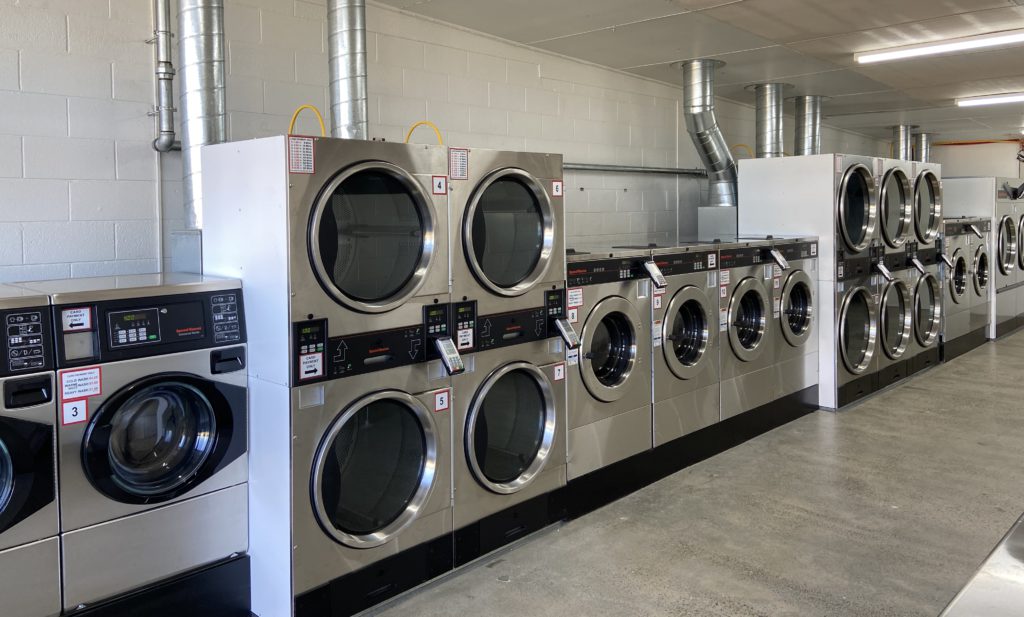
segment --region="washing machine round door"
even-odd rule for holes
[[[858,253],[864,250],[870,245],[877,218],[877,205],[875,201],[876,187],[874,178],[867,166],[860,164],[852,165],[845,173],[840,184],[838,199],[838,226],[845,245],[850,251]]]
[[[416,398],[402,391],[384,390],[361,398],[342,411],[331,424],[320,443],[314,462],[311,491],[315,515],[323,530],[337,542],[355,548],[371,548],[386,543],[413,521],[430,497],[438,467],[438,435],[430,411]]]
[[[710,362],[707,351],[712,342],[714,318],[706,293],[696,286],[685,286],[676,293],[668,305],[662,325],[662,349],[668,368],[680,379],[692,379],[698,376]]]
[[[938,178],[933,172],[926,170],[918,176],[915,188],[915,204],[914,223],[916,235],[921,242],[930,243],[938,237],[942,220],[942,201],[941,184]]]
[[[1021,250],[1020,244],[1021,238],[1024,238],[1024,215],[1022,215],[1018,222],[1016,235],[1017,241],[1017,267],[1024,269],[1024,251]]]
[[[810,337],[814,318],[814,282],[805,270],[795,270],[787,276],[786,280],[781,289],[781,326],[783,336],[787,343],[793,347],[799,347],[805,344]]]
[[[424,282],[435,253],[435,213],[431,199],[418,180],[399,167],[381,161],[369,161],[347,168],[334,177],[321,191],[312,213],[309,232],[309,254],[314,271],[323,289],[337,302],[353,310],[368,313],[381,313],[395,309],[416,293]]]
[[[757,278],[748,277],[739,282],[732,294],[728,309],[728,337],[733,354],[742,361],[749,362],[758,358],[764,351],[764,340],[768,331],[767,326],[771,308],[763,285]]]
[[[839,318],[839,340],[840,354],[847,370],[854,374],[862,374],[869,369],[874,356],[877,336],[876,306],[872,295],[866,287],[857,287],[848,292],[841,306]]]
[[[513,362],[497,369],[486,378],[475,394],[467,415],[465,440],[466,454],[472,474],[483,487],[497,494],[510,494],[518,492],[531,483],[544,468],[550,458],[557,424],[552,385],[543,371],[528,362]]]
[[[932,273],[926,273],[921,276],[915,288],[914,299],[915,323],[915,334],[918,341],[923,347],[929,347],[935,343],[939,335],[941,327],[941,297],[940,285],[937,278]]]
[[[951,259],[953,265],[949,270],[949,276],[948,289],[950,298],[954,303],[959,304],[963,302],[969,285],[968,265],[962,249],[957,249],[954,253]]]
[[[494,294],[509,297],[521,295],[532,289],[546,273],[551,262],[556,231],[552,206],[546,191],[534,177],[521,169],[509,168],[491,173],[477,186],[468,203],[463,224],[464,251],[472,273],[483,286]]]
[[[38,423],[7,417],[0,419],[0,534],[56,500],[54,444],[53,424]]]
[[[975,253],[972,269],[972,278],[975,295],[987,298],[987,292],[990,276],[989,255],[984,246],[979,246]]]
[[[1017,264],[1018,244],[1017,227],[1012,217],[1008,216],[1004,216],[1000,221],[999,228],[997,249],[998,251],[998,265],[1000,273],[1004,275],[1009,275],[1015,268]]]
[[[911,312],[912,294],[907,284],[901,280],[894,280],[887,284],[881,297],[880,322],[880,334],[884,353],[890,360],[898,360],[903,357],[908,348],[913,331],[913,316]]]
[[[886,173],[882,182],[882,188],[880,196],[880,227],[883,239],[887,246],[897,248],[904,245],[913,223],[913,194],[909,179],[901,169],[892,169]]]
[[[4,441],[0,439],[0,516],[4,513],[9,505],[14,492],[14,464],[8,447]]]
[[[244,442],[244,426],[236,426],[235,418],[239,405],[244,409],[244,389],[236,388],[227,391],[210,381],[186,374],[164,374],[140,380],[119,390],[100,406],[87,425],[82,445],[82,463],[85,474],[95,488],[116,501],[135,504],[152,504],[167,501],[185,493],[210,477],[233,448]],[[230,401],[227,396],[243,399]]]
[[[582,345],[580,363],[580,370],[584,384],[591,395],[601,401],[612,402],[619,400],[626,394],[626,387],[634,371],[638,352],[638,334],[640,330],[640,316],[633,304],[621,297],[610,297],[599,302],[586,318],[581,335]]]

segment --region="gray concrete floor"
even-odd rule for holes
[[[380,615],[454,616],[771,615],[935,616],[967,580],[1024,509],[1024,426],[1021,397],[1024,380],[1024,333],[994,344],[989,344],[839,414],[817,412],[685,470],[587,516],[538,535],[385,607]]]

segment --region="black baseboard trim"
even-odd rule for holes
[[[405,550],[371,565],[336,579],[316,589],[303,593],[295,598],[295,617],[348,617],[377,605],[453,569],[453,534],[447,534],[436,539]],[[282,575],[287,577],[287,570],[283,570]]]
[[[958,357],[983,345],[988,342],[986,328],[981,328],[974,331],[951,340],[947,340],[943,341],[942,350],[943,361],[947,362]]]
[[[455,531],[455,567],[464,565],[480,557],[521,539],[563,518],[565,514],[551,505],[557,501],[556,492],[538,496],[505,509]]]
[[[938,366],[941,362],[940,347],[937,345],[924,351],[911,358],[910,363],[910,375],[918,373],[924,370]]]
[[[862,376],[847,383],[837,388],[837,408],[841,408],[864,398],[876,392],[879,388],[878,379],[878,373]],[[905,364],[909,365],[909,359]]]
[[[908,366],[908,361],[902,360],[878,371],[877,384],[877,389],[880,390],[897,383],[907,378],[910,372]]]
[[[131,593],[96,606],[66,614],[78,617],[208,617],[251,617],[251,584],[249,556],[240,556]]]
[[[1024,315],[1018,315],[1018,316],[996,324],[996,339],[1002,338],[1015,332],[1023,326],[1024,326]]]

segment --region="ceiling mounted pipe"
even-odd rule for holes
[[[328,0],[328,13],[329,91],[331,112],[331,135],[335,137],[368,140],[368,109],[365,0]]]
[[[683,114],[686,126],[709,177],[709,206],[736,207],[738,202],[737,171],[735,162],[715,117],[714,106],[714,75],[717,68],[724,66],[724,62],[704,59],[683,62],[673,65],[683,71]]]
[[[930,162],[931,160],[932,135],[928,133],[919,133],[915,135],[914,160],[921,162]]]
[[[202,180],[200,150],[205,145],[221,143],[227,140],[225,71],[224,16],[224,0],[179,0],[179,59],[181,124],[183,161],[184,203],[188,229],[202,229]]]
[[[826,97],[818,95],[795,96],[795,128],[794,155],[799,156],[817,155],[821,153],[822,109]]]
[[[763,83],[749,87],[755,94],[756,128],[756,158],[774,158],[784,156],[783,107],[783,91],[789,85],[780,83]]]
[[[911,125],[897,125],[893,127],[893,155],[896,159],[908,161],[912,160],[912,147],[913,143],[912,130],[918,127]]]

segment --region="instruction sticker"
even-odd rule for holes
[[[324,376],[324,353],[311,353],[301,355],[299,359],[300,371],[299,380],[307,380]]]
[[[65,400],[80,399],[101,394],[102,384],[100,366],[63,372],[60,377],[61,383],[61,398]]]
[[[314,139],[311,137],[289,136],[289,172],[296,174],[315,174],[315,158]]]
[[[657,320],[653,322],[653,331],[652,344],[654,348],[662,347],[662,328],[663,320]]]
[[[717,258],[716,254],[712,253],[710,253],[707,260],[708,264],[708,268],[715,268],[716,266]]]
[[[567,290],[567,308],[577,308],[583,305],[584,301],[584,293],[583,288],[579,287],[575,288],[571,288]]]
[[[450,410],[451,389],[443,389],[434,393],[434,412],[440,412]]]
[[[92,329],[92,311],[90,307],[76,307],[76,308],[61,309],[61,319],[63,332],[87,331]]]
[[[552,181],[552,196],[559,197],[563,196],[563,181]]]
[[[724,309],[720,309],[720,331],[723,332],[727,331],[728,327],[728,310],[723,308]]]
[[[458,330],[456,344],[458,350],[460,351],[472,349],[474,345],[473,328],[464,328]]]
[[[730,282],[730,270],[722,270],[720,276],[720,284],[724,286],[728,285]]]
[[[554,365],[554,381],[561,381],[565,379],[565,363],[561,363]]]
[[[80,400],[66,401],[62,402],[62,414],[61,421],[63,426],[78,424],[86,422],[88,418],[88,401],[85,399],[78,399]]]
[[[469,150],[462,148],[449,148],[449,177],[453,180],[468,180],[469,172]]]
[[[567,351],[566,359],[569,366],[575,366],[579,364],[579,349],[578,348],[574,349],[571,349]]]
[[[818,245],[816,244],[812,244],[810,248],[810,255],[812,256],[816,256],[817,254]]]
[[[448,195],[448,178],[445,176],[432,176],[432,195]]]

